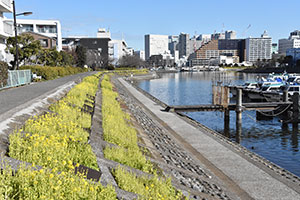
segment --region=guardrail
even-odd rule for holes
[[[7,83],[4,87],[4,85],[0,85],[0,90],[6,88],[14,87],[27,84],[31,82],[32,79],[31,70],[9,70],[8,73],[8,78]]]

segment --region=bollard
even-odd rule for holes
[[[241,139],[242,127],[242,89],[237,89],[237,93],[236,106],[236,142],[239,143],[240,143]]]

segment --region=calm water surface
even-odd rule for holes
[[[146,80],[139,83],[139,87],[169,105],[184,105],[207,104],[212,104],[212,80],[221,80],[235,84],[240,84],[246,81],[255,80],[257,74],[252,74],[228,72],[224,73],[214,72],[197,72],[187,73],[179,73],[163,74],[161,79]],[[293,131],[290,124],[288,130],[282,130],[281,125],[278,118],[268,121],[255,121],[256,116],[255,111],[245,111],[243,114],[243,126],[241,140],[241,144],[250,150],[264,157],[282,167],[299,176],[300,176],[300,156],[298,142],[299,144],[299,131]],[[206,126],[223,134],[224,123],[222,112],[191,112],[186,114]],[[231,111],[230,114],[230,138],[235,141],[235,112]]]

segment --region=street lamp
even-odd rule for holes
[[[13,11],[14,23],[15,39],[15,46],[16,50],[15,57],[15,66],[14,68],[18,70],[19,69],[18,54],[18,44],[17,33],[17,29],[16,16],[18,16],[22,15],[27,16],[32,14],[32,12],[25,12],[16,14],[15,3],[15,1],[14,0],[12,1],[13,7]]]

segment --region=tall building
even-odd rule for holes
[[[280,39],[278,43],[278,53],[282,55],[286,55],[287,50],[293,48],[300,48],[300,31],[298,30],[294,30],[296,31],[291,32],[289,38],[287,39]]]
[[[145,51],[139,50],[141,51],[134,51],[134,55],[138,57],[143,60],[145,60]]]
[[[290,56],[294,59],[292,59],[293,64],[296,64],[299,59],[300,61],[300,48],[291,48],[290,50],[289,48],[286,52],[286,56]]]
[[[189,34],[184,33],[180,33],[179,38],[178,51],[179,49],[179,57],[181,58],[185,56],[186,57],[188,57],[190,54],[190,44],[189,46],[190,39]]]
[[[262,60],[264,59],[268,60],[272,58],[272,38],[268,36],[266,30],[261,36],[260,38],[247,38],[246,41],[246,61],[255,62],[258,60]]]
[[[61,25],[59,21],[57,20],[43,20],[23,19],[17,19],[18,29],[18,33],[20,34],[26,32],[32,32],[47,36],[48,37],[50,37],[56,40],[56,47],[58,51],[61,51],[62,49],[62,38]]]
[[[6,61],[7,63],[6,56],[6,51],[5,53],[6,45],[6,39],[9,37],[13,36],[13,27],[11,22],[7,21],[5,17],[4,18],[4,13],[13,13],[12,2],[13,1],[9,0],[2,1],[4,0],[0,1],[0,60],[2,61]]]
[[[149,34],[145,35],[145,57],[147,61],[152,55],[160,55],[168,51],[168,35],[158,35]]]
[[[177,49],[178,51],[179,36],[175,35],[170,35],[172,36],[168,36],[169,40],[168,43],[169,41],[169,47],[170,53],[173,55],[174,54]]]
[[[236,39],[236,32],[231,30],[227,30],[226,32],[225,30],[225,39]]]

